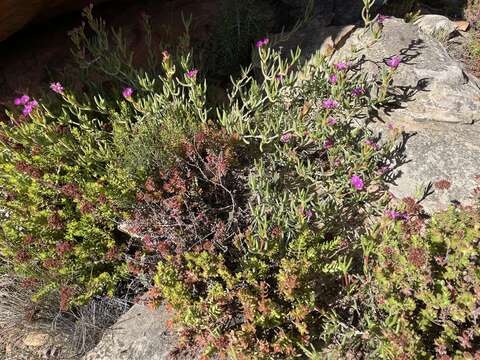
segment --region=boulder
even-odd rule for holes
[[[91,3],[99,3],[107,0],[19,0],[0,0],[0,41],[4,40],[11,35],[19,30],[32,21],[46,19],[60,14],[65,12],[83,8]]]
[[[171,319],[170,314],[163,305],[157,309],[153,310],[143,305],[136,304],[126,313],[109,329],[104,334],[99,344],[82,358],[82,360],[166,360],[171,359],[171,353],[176,347],[178,339],[175,333],[167,328],[167,321]],[[175,355],[175,359],[182,360],[195,360],[200,358],[198,353],[181,353]]]
[[[391,184],[391,192],[398,197],[413,196],[420,185],[434,184],[441,180],[447,180],[450,184],[448,189],[436,189],[432,187],[433,192],[422,202],[427,211],[431,211],[445,208],[451,203],[460,202],[467,205],[474,203],[473,192],[479,185],[476,179],[480,172],[480,91],[478,79],[464,72],[462,65],[451,57],[441,43],[412,24],[394,18],[385,21],[381,39],[374,41],[371,35],[360,29],[351,35],[340,50],[335,53],[333,61],[351,58],[361,59],[358,64],[363,70],[372,75],[377,74],[385,67],[385,60],[397,55],[401,57],[402,61],[394,76],[392,95],[397,99],[396,105],[384,113],[379,114],[380,120],[372,126],[379,131],[385,130],[385,123],[390,123],[405,129],[408,139],[404,145],[404,160],[397,169],[399,177]]]
[[[457,30],[457,24],[446,17],[441,15],[428,14],[420,17],[415,21],[415,25],[416,25],[425,33],[430,35],[439,40],[447,40],[452,37]]]
[[[398,56],[403,60],[394,76],[395,94],[401,103],[396,109],[392,109],[391,116],[398,120],[406,120],[471,124],[476,121],[480,120],[480,92],[478,79],[464,72],[462,65],[450,56],[442,44],[432,37],[424,33],[415,25],[406,23],[402,20],[393,18],[385,21],[384,27],[380,40],[374,41],[371,34],[359,29],[349,37],[342,48],[334,56],[334,60],[353,58],[364,58],[360,63],[363,70],[370,74],[378,74],[385,66],[385,61],[394,56]]]
[[[361,27],[347,33],[338,44],[333,41],[332,63],[351,59],[354,68],[361,69],[372,77],[379,75],[386,67],[385,61],[394,56],[401,56],[402,62],[394,75],[392,93],[395,103],[370,121],[369,125],[374,131],[386,134],[392,126],[403,128],[405,132],[401,161],[397,159],[395,174],[391,180],[390,189],[393,195],[400,198],[416,195],[420,187],[429,185],[429,194],[421,203],[428,212],[443,209],[452,203],[473,204],[475,200],[474,191],[478,192],[480,169],[480,81],[463,70],[463,65],[451,57],[440,42],[414,25],[399,19],[386,19],[380,39],[376,40]],[[317,22],[305,31],[300,31],[288,40],[289,44],[299,43],[305,50],[303,54],[306,59],[317,50],[329,54],[332,50],[325,52],[325,44],[329,37],[336,38],[338,34],[345,34],[343,29],[335,27],[320,27]]]
[[[94,349],[84,356],[83,360],[165,360],[169,358],[169,353],[174,349],[178,339],[172,333],[167,330],[166,321],[170,318],[164,307],[157,310],[152,310],[142,305],[136,304],[125,314],[108,330],[104,334],[101,341]]]

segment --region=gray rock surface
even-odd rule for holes
[[[404,146],[403,153],[404,159],[398,163],[399,167],[393,172],[397,175],[390,185],[390,190],[397,198],[414,197],[418,189],[430,185],[429,193],[421,203],[427,212],[445,209],[450,205],[460,203],[464,205],[473,205],[480,197],[473,192],[480,186],[478,178],[480,174],[480,123],[471,125],[431,122],[423,122],[407,121],[397,122],[393,119],[392,123],[403,128],[407,136]],[[436,188],[435,183],[442,180],[446,180],[452,185],[447,189]],[[384,124],[375,124],[376,129],[383,127],[382,132],[386,132]]]
[[[169,359],[169,353],[174,349],[177,342],[176,336],[168,331],[165,323],[169,319],[169,315],[165,308],[161,307],[157,310],[151,310],[144,306],[136,304],[125,314],[118,320],[116,324],[106,331],[97,347],[84,356],[83,360],[164,360]]]
[[[386,67],[385,61],[394,56],[400,56],[402,62],[394,76],[395,93],[402,104],[389,115],[399,121],[406,120],[471,124],[475,121],[480,119],[480,92],[478,79],[465,73],[462,66],[448,54],[444,46],[435,39],[419,30],[415,25],[406,23],[399,19],[385,20],[385,25],[381,39],[375,42],[370,34],[365,34],[362,29],[357,30],[346,42],[344,46],[335,55],[335,60],[353,58],[365,58],[362,65],[363,70],[371,74],[377,74]]]
[[[423,32],[432,36],[437,39],[442,40],[448,40],[457,30],[457,25],[452,21],[446,17],[441,15],[427,14],[429,15],[424,15],[415,21],[415,25],[417,25]]]
[[[378,114],[378,118],[370,124],[372,129],[384,133],[389,132],[387,124],[405,129],[406,135],[403,151],[403,159],[398,163],[397,174],[390,187],[391,193],[400,198],[416,195],[418,188],[431,184],[433,192],[421,202],[428,212],[446,208],[450,203],[460,202],[466,205],[472,204],[476,200],[472,193],[480,184],[475,178],[480,174],[480,95],[479,80],[465,72],[463,65],[449,55],[441,42],[422,31],[415,25],[406,23],[402,20],[393,18],[386,21],[381,38],[377,41],[362,29],[358,29],[346,36],[340,44],[335,45],[332,61],[350,60],[372,77],[378,75],[387,68],[385,61],[393,56],[399,56],[403,59],[394,76],[392,95],[397,100],[392,107]],[[305,57],[325,47],[325,36],[319,36],[333,27],[320,28],[318,24],[288,40],[292,43],[300,43],[306,50]],[[436,189],[434,184],[441,180],[446,180],[452,184],[448,189]]]
[[[461,64],[451,57],[440,42],[419,30],[416,26],[397,19],[386,20],[381,40],[376,42],[359,30],[350,37],[342,48],[334,56],[336,60],[354,57],[352,49],[359,49],[366,44],[370,44],[367,48],[359,51],[355,56],[362,57],[361,68],[371,74],[378,74],[385,66],[385,60],[398,54],[403,60],[394,77],[394,93],[399,103],[390,111],[380,114],[381,120],[404,128],[409,136],[404,148],[405,162],[398,168],[399,176],[391,186],[392,193],[398,197],[413,196],[419,186],[446,179],[453,185],[447,190],[431,189],[435,191],[425,199],[423,204],[427,211],[445,208],[454,200],[468,205],[474,203],[473,191],[479,185],[474,178],[480,174],[480,92],[478,79],[465,73]],[[373,127],[382,128],[382,122],[377,122]]]

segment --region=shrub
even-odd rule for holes
[[[376,325],[375,332],[381,337],[383,358],[428,359],[472,359],[480,356],[480,327],[477,320],[480,303],[480,276],[478,272],[479,260],[478,246],[480,241],[480,215],[478,210],[450,208],[447,212],[437,214],[422,228],[412,230],[411,220],[390,222],[379,227],[369,241],[375,241],[371,258],[372,287],[377,308],[382,313],[381,320]]]
[[[268,40],[258,41],[262,79],[257,82],[248,68],[233,86],[229,105],[218,114],[231,148],[226,148],[223,136],[214,136],[215,141],[192,139],[184,157],[168,175],[146,185],[140,199],[156,206],[156,211],[141,212],[129,229],[141,238],[148,252],[159,259],[154,288],[150,292],[151,298],[165,299],[175,311],[175,320],[179,323],[185,345],[200,345],[206,355],[217,353],[245,359],[292,358],[302,353],[300,345],[320,342],[326,313],[341,306],[340,300],[348,291],[354,244],[367,220],[383,212],[386,201],[381,180],[388,166],[390,143],[381,146],[369,131],[355,122],[382,101],[371,98],[376,86],[374,81],[367,84],[363,75],[353,72],[354,64],[341,63],[331,66],[318,54],[301,71],[297,66],[299,51],[288,61],[267,46]],[[151,262],[138,255],[138,264],[144,263],[148,273]],[[131,265],[134,272],[143,272],[142,268]],[[382,84],[389,84],[390,70]],[[203,143],[209,144],[208,148],[197,148]],[[189,153],[198,154],[193,159]]]
[[[480,355],[479,341],[480,329],[478,322],[480,279],[478,272],[478,244],[480,240],[480,214],[477,208],[453,208],[436,214],[429,220],[422,215],[420,207],[413,198],[406,198],[402,201],[401,210],[389,210],[383,220],[373,227],[370,233],[362,237],[364,275],[358,274],[353,282],[355,286],[349,297],[344,299],[352,310],[350,319],[330,316],[330,331],[326,338],[331,345],[328,350],[338,358],[349,357],[371,359],[477,359]],[[322,352],[312,352],[316,355]]]
[[[109,46],[110,37],[103,22],[92,17],[90,8],[84,14],[92,32],[87,37],[85,25],[72,34],[80,70],[79,79],[85,78],[84,85],[94,96],[84,94],[80,96],[58,83],[51,84],[56,97],[52,99],[47,96],[37,101],[25,95],[15,100],[16,107],[0,125],[0,201],[1,217],[0,250],[17,272],[30,279],[30,283],[39,287],[36,298],[55,291],[61,297],[62,308],[85,301],[97,293],[114,294],[118,283],[129,275],[124,257],[130,245],[125,237],[117,229],[118,220],[126,217],[134,204],[137,184],[143,182],[151,168],[168,167],[172,157],[189,132],[206,120],[205,99],[205,86],[196,81],[197,72],[192,69],[189,56],[179,56],[178,62],[165,51],[161,62],[162,72],[154,78],[150,73],[134,69],[125,41],[119,32],[114,32],[115,46]],[[94,72],[89,66],[91,59],[96,59]]]
[[[207,50],[205,54],[205,69],[211,76],[229,79],[232,74],[238,74],[241,70],[241,66],[245,66],[249,64],[251,60],[252,45],[255,39],[266,33],[274,15],[271,6],[268,1],[243,0],[226,0],[221,3],[211,36],[206,45]]]

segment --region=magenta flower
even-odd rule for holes
[[[378,171],[380,175],[383,175],[387,173],[392,170],[390,166],[389,165],[385,165],[381,167],[380,167],[379,171]]]
[[[164,62],[168,61],[170,57],[170,53],[166,50],[165,49],[162,53],[162,58],[163,62]]]
[[[343,71],[348,70],[349,66],[348,64],[344,62],[340,62],[340,63],[335,64],[335,68],[340,71]]]
[[[270,40],[267,38],[263,38],[265,39],[262,39],[256,42],[256,47],[259,48],[260,48],[268,44]]]
[[[14,100],[14,104],[18,106],[22,105],[26,105],[29,102],[30,98],[29,96],[25,95],[23,95],[23,96]]]
[[[330,126],[332,126],[336,124],[337,122],[337,120],[331,117],[327,119],[327,124]]]
[[[386,62],[387,66],[393,69],[397,69],[399,65],[401,62],[401,58],[398,56],[393,56],[393,57],[387,60]]]
[[[330,138],[326,140],[323,145],[324,149],[329,149],[333,147],[334,146],[334,142],[333,139]]]
[[[379,15],[377,19],[377,21],[378,23],[383,25],[385,21],[386,20],[391,18],[391,16],[381,15]]]
[[[283,75],[279,74],[275,76],[275,78],[278,82],[279,81],[283,80]]]
[[[334,109],[338,107],[338,102],[332,99],[325,99],[324,101],[323,99],[322,105],[324,109]]]
[[[127,99],[128,98],[132,97],[133,93],[133,89],[129,87],[125,88],[122,92],[123,97]]]
[[[366,141],[365,139],[365,144],[371,147],[376,150],[379,150],[380,148],[380,146],[375,142],[369,139],[367,139]]]
[[[336,84],[338,79],[336,74],[331,74],[329,77],[329,83],[333,85]]]
[[[362,190],[364,187],[364,183],[360,176],[355,175],[351,177],[351,183],[353,187],[357,190]]]
[[[311,219],[314,215],[313,211],[311,210],[307,210],[305,213],[305,215],[309,222]]]
[[[185,75],[189,78],[196,78],[197,74],[198,74],[198,70],[196,69],[191,69],[193,70],[189,70]]]
[[[391,219],[394,220],[408,220],[408,216],[406,213],[402,213],[395,210],[385,210],[385,215]]]
[[[352,90],[351,94],[353,97],[357,97],[363,95],[365,93],[365,89],[362,87],[357,87]]]
[[[61,83],[57,82],[55,83],[51,83],[50,88],[53,91],[58,94],[62,94],[64,93],[64,89]]]
[[[281,136],[280,141],[283,143],[289,143],[293,136],[291,133],[286,133]]]
[[[36,100],[32,100],[24,105],[24,110],[23,108],[22,114],[25,116],[27,116],[32,112],[34,108],[38,106],[38,102]]]

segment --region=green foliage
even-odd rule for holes
[[[117,282],[126,275],[126,268],[117,255],[123,246],[115,234],[116,221],[120,216],[135,184],[131,176],[114,163],[119,159],[109,133],[102,129],[108,124],[107,119],[98,116],[98,111],[88,103],[81,103],[72,95],[66,93],[60,106],[52,108],[40,106],[27,116],[12,113],[9,122],[1,124],[2,141],[0,145],[0,179],[2,218],[0,244],[2,255],[10,259],[18,273],[37,279],[42,286],[39,295],[55,290],[67,289],[71,295],[82,301],[99,292],[113,293]],[[115,130],[120,132],[125,131],[120,124],[114,124]]]
[[[211,183],[217,189],[215,194],[225,193],[224,203],[206,215],[205,224],[195,242],[187,235],[188,243],[180,245],[179,234],[185,234],[191,223],[182,224],[184,210],[200,208],[190,202],[195,196],[179,194],[183,200],[174,213],[150,215],[150,223],[170,224],[168,235],[150,230],[149,226],[132,226],[160,257],[155,280],[156,292],[175,309],[175,318],[181,325],[185,341],[201,346],[207,355],[215,353],[227,354],[233,358],[256,359],[293,358],[302,353],[300,346],[321,341],[325,316],[341,305],[341,298],[347,294],[354,250],[353,246],[367,221],[382,212],[387,198],[383,196],[381,179],[390,147],[390,143],[380,146],[369,131],[357,122],[374,107],[382,105],[379,100],[371,98],[371,93],[377,93],[361,74],[349,69],[349,64],[329,65],[323,57],[316,55],[303,67],[298,67],[299,51],[288,61],[266,46],[259,49],[261,78],[257,81],[250,68],[245,70],[229,94],[230,104],[218,112],[220,123],[226,132],[244,144],[236,146],[236,152],[243,154],[241,163],[229,163],[228,171]],[[208,224],[217,223],[220,209],[229,211],[223,217],[223,227],[209,230]],[[196,191],[198,201],[207,202],[212,190]],[[196,164],[190,159],[188,165],[198,169],[206,162],[197,158]],[[164,188],[172,181],[167,178],[153,188]],[[206,152],[216,159],[220,158],[218,152]],[[195,179],[201,183],[208,180],[201,176]],[[355,177],[363,182],[354,186]],[[238,192],[238,181],[245,189]],[[330,75],[336,75],[336,81],[332,81]]]
[[[251,60],[252,45],[267,32],[273,15],[273,11],[268,1],[248,0],[226,0],[221,2],[215,23],[213,31],[208,41],[205,57],[205,69],[210,75],[222,78],[229,78],[232,74],[236,74],[241,71],[241,67],[249,64]]]
[[[412,233],[407,229],[408,225],[400,223],[390,224],[376,232],[378,244],[375,248],[372,272],[374,282],[373,289],[378,307],[382,313],[384,321],[377,325],[387,353],[415,358],[433,359],[435,356],[443,358],[466,359],[479,355],[480,328],[477,319],[480,295],[479,253],[480,231],[480,217],[478,211],[451,208],[446,212],[437,214],[427,225],[425,231]]]
[[[425,223],[413,200],[408,198],[403,201],[408,212],[398,214],[397,221],[387,217],[377,223],[368,235],[362,237],[364,275],[356,275],[356,288],[346,300],[353,310],[356,321],[346,321],[338,316],[330,318],[328,341],[334,346],[329,350],[339,358],[349,355],[369,359],[476,359],[480,354],[480,327],[477,320],[479,305],[480,283],[478,246],[480,239],[480,213],[478,209],[451,208],[447,211],[438,213]]]
[[[159,170],[171,163],[185,137],[206,120],[205,97],[205,85],[196,81],[196,73],[191,71],[190,56],[179,56],[178,64],[168,53],[164,53],[161,63],[162,72],[157,76],[133,68],[126,43],[119,32],[114,32],[115,46],[109,46],[110,37],[102,21],[92,18],[91,9],[87,9],[84,14],[92,32],[87,38],[84,24],[72,34],[80,70],[79,78],[90,79],[83,82],[90,94],[77,95],[59,84],[51,88],[57,93],[54,99],[45,98],[38,102],[25,97],[23,114],[16,109],[8,114],[10,120],[0,123],[0,204],[1,214],[0,252],[19,274],[29,278],[29,284],[39,286],[37,299],[50,292],[59,291],[64,306],[86,301],[95,294],[114,294],[117,283],[128,275],[125,257],[129,244],[117,229],[118,221],[127,217],[134,204],[137,184],[144,181],[152,168]],[[124,90],[129,84],[133,89]]]

